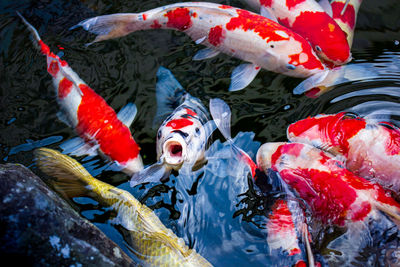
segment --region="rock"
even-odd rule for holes
[[[66,202],[54,192],[38,177],[24,166],[15,164],[0,165],[0,257],[3,263],[8,261],[14,265],[22,264],[28,266],[135,266],[134,261],[100,230],[90,222],[83,218]]]

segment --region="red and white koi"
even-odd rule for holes
[[[285,1],[277,0],[245,0],[252,6],[261,10],[261,14],[271,19],[275,20],[281,24],[297,33],[309,41],[319,57],[328,63],[332,66],[345,64],[351,60],[350,47],[346,39],[346,35],[332,17],[324,11],[324,9],[314,0],[289,0]]]
[[[51,52],[49,47],[43,42],[35,28],[30,24],[18,13],[34,37],[34,42],[38,47],[41,53],[46,56],[48,73],[52,76],[54,85],[57,95],[57,101],[62,111],[62,115],[66,121],[78,134],[85,141],[78,145],[80,152],[84,154],[90,150],[98,150],[104,155],[121,167],[126,173],[131,174],[135,173],[143,169],[143,165],[141,157],[139,153],[140,149],[130,133],[129,126],[133,120],[136,113],[136,107],[132,104],[128,105],[117,115],[113,109],[108,105],[102,97],[97,94],[71,69],[67,63],[58,56]]]
[[[334,0],[330,3],[332,11],[332,17],[340,27],[346,34],[349,47],[351,47],[353,42],[354,32],[355,27],[357,18],[357,14],[361,4],[363,0]]]
[[[382,212],[392,218],[395,222],[399,222],[400,216],[400,204],[396,202],[393,198],[387,195],[384,188],[354,174],[345,168],[340,161],[327,153],[307,144],[295,143],[266,143],[261,146],[257,154],[257,163],[260,168],[265,171],[270,168],[274,171],[277,171],[281,177],[310,207],[315,218],[319,219],[322,223],[331,225],[344,226],[357,222],[364,222],[368,218],[373,218]]]
[[[209,119],[209,113],[199,99],[195,98],[185,91],[169,70],[161,66],[157,73],[157,80],[156,91],[158,107],[157,113],[155,121],[158,121],[167,114],[168,116],[163,122],[157,132],[157,154],[158,162],[150,166],[132,177],[131,182],[131,186],[141,183],[158,181],[168,177],[172,169],[179,170],[184,164],[190,168],[199,166],[205,162],[205,152],[209,137],[215,129],[215,123]],[[176,106],[178,102],[179,106]]]
[[[293,142],[306,143],[329,152],[334,155],[344,158],[345,167],[357,175],[378,183],[400,195],[400,130],[392,124],[385,122],[378,122],[370,119],[366,119],[343,112],[336,114],[314,116],[298,121],[290,125],[287,130],[288,139]]]
[[[308,229],[305,220],[304,213],[293,193],[289,190],[284,182],[277,178],[280,186],[288,197],[284,199],[278,199],[273,207],[266,226],[268,234],[267,241],[270,248],[271,255],[278,255],[277,258],[284,257],[279,260],[280,265],[286,266],[287,265],[292,266],[291,262],[296,266],[303,266],[308,257],[309,266],[314,266],[314,259],[309,242]],[[256,172],[257,166],[249,155],[243,150],[234,144],[231,134],[231,111],[228,105],[222,100],[218,98],[210,99],[209,107],[211,115],[218,129],[230,144],[234,155],[240,163],[246,164],[251,172],[252,177],[257,181],[257,177]],[[303,244],[305,245],[306,255],[302,252]]]
[[[120,37],[139,30],[156,29],[174,29],[188,34],[196,43],[204,45],[208,48],[200,50],[194,57],[195,60],[210,58],[221,52],[238,58],[251,63],[238,66],[233,72],[230,91],[239,90],[247,86],[255,77],[261,68],[294,77],[308,77],[326,68],[317,56],[308,42],[301,36],[276,22],[257,14],[241,9],[219,4],[203,2],[187,2],[168,5],[140,13],[124,13],[100,16],[88,19],[81,22],[73,28],[81,26],[85,29],[97,35],[95,42]]]

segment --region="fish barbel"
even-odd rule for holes
[[[36,160],[39,167],[44,173],[55,178],[52,182],[56,190],[64,196],[69,198],[90,193],[101,203],[110,207],[117,212],[117,217],[111,221],[115,224],[119,224],[129,231],[130,235],[129,245],[131,245],[135,254],[141,259],[146,266],[212,266],[208,261],[201,256],[194,250],[188,248],[182,238],[178,238],[170,229],[166,228],[153,211],[145,205],[141,203],[128,192],[103,182],[95,178],[80,164],[75,160],[55,150],[44,148],[40,148],[35,151]]]

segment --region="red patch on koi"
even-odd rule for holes
[[[233,8],[231,6],[227,5],[220,5],[219,8],[224,9],[228,9]]]
[[[51,51],[50,53],[50,48],[41,40],[39,40],[40,50],[44,55],[50,55]]]
[[[146,20],[147,18],[147,16],[144,12],[142,15],[143,20]]]
[[[303,3],[304,2],[306,1],[304,0],[286,0],[286,5],[290,11],[292,9],[299,4]]]
[[[209,43],[215,46],[216,46],[220,45],[225,37],[225,34],[223,28],[220,26],[216,26],[210,29],[208,37]]]
[[[354,8],[351,4],[348,4],[345,11],[343,15],[341,15],[341,13],[345,5],[345,3],[341,2],[333,2],[331,3],[332,9],[332,13],[334,14],[331,16],[335,19],[339,19],[350,27],[350,29],[354,29],[355,23],[355,18],[356,16]]]
[[[319,89],[321,88],[315,87],[305,93],[306,96],[310,98],[314,98],[318,97],[318,95],[320,92],[321,90]]]
[[[188,108],[185,109],[187,114],[193,116],[197,116],[197,113],[192,110]]]
[[[382,126],[382,129],[387,132],[387,133],[389,136],[390,137],[385,139],[387,139],[387,142],[385,144],[385,149],[386,153],[392,156],[395,155],[399,155],[400,153],[400,134],[399,130],[396,129],[396,130],[386,128],[385,126]]]
[[[318,44],[328,59],[332,61],[336,61],[345,62],[350,56],[350,49],[345,34],[337,24],[329,15],[324,12],[318,12],[304,11],[306,12],[301,12],[291,26],[291,29],[302,36],[314,46]],[[309,21],[313,21],[312,25]],[[284,25],[289,27],[291,25]]]
[[[272,6],[272,0],[260,0],[260,2],[261,6],[270,7]]]
[[[181,31],[182,31],[186,30],[192,26],[191,15],[193,16],[188,8],[177,8],[175,9],[170,11],[165,14],[164,16],[168,17],[168,19],[167,26],[170,27],[175,28]]]
[[[58,61],[54,60],[49,64],[47,71],[48,69],[49,74],[50,74],[54,77],[56,76],[59,71]]]
[[[170,121],[166,124],[166,127],[170,127],[174,129],[175,130],[183,128],[190,125],[193,125],[193,122],[191,120],[183,118],[179,119],[175,119]]]
[[[113,109],[107,104],[103,98],[95,93],[91,88],[84,84],[80,84],[79,87],[83,93],[81,103],[78,109],[77,116],[79,121],[76,129],[79,135],[89,141],[93,138],[96,140],[99,145],[102,152],[113,160],[123,164],[129,160],[137,157],[140,149],[134,140],[128,127],[125,126],[117,117],[117,115]]]
[[[157,21],[159,20],[154,20],[153,24],[150,26],[150,27],[154,29],[158,29],[162,27],[162,25]]]
[[[294,155],[296,157],[300,156],[302,150],[304,146],[302,144],[298,144],[294,143],[292,144],[288,144],[279,146],[277,150],[271,157],[271,164],[274,165],[280,157],[284,154]]]
[[[64,77],[59,83],[58,90],[58,97],[62,99],[66,97],[71,91],[73,85],[72,81],[71,81]]]
[[[226,25],[226,29],[232,31],[232,30],[241,29],[245,31],[252,30],[256,33],[263,39],[267,40],[267,42],[276,41],[289,40],[289,37],[293,35],[291,32],[277,23],[264,17],[260,15],[254,14],[248,11],[238,9],[237,12],[239,16],[232,18]],[[276,33],[277,29],[284,32],[288,35],[288,37],[284,37]]]

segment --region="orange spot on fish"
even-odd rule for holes
[[[186,30],[192,26],[191,16],[190,11],[188,8],[177,8],[168,12],[164,15],[168,18],[167,26],[173,28],[183,31]]]
[[[102,152],[113,160],[123,164],[132,159],[136,158],[139,154],[140,149],[134,140],[128,127],[127,127],[117,118],[117,114],[115,112],[105,101],[102,97],[97,94],[88,86],[82,83],[79,87],[83,93],[82,100],[77,112],[78,122],[77,130],[78,134],[86,140],[89,141],[93,138],[97,141]]]
[[[184,109],[186,110],[186,113],[192,116],[197,116],[197,113],[192,110],[188,108]]]
[[[300,4],[306,1],[307,0],[286,0],[286,6],[287,6],[289,10],[294,8],[299,4]]]
[[[51,61],[49,65],[47,71],[48,69],[49,74],[50,74],[54,77],[56,76],[59,71],[59,68],[58,64],[56,60],[52,60],[54,61]]]
[[[215,46],[216,46],[220,45],[225,37],[225,33],[223,28],[220,26],[216,26],[210,29],[208,37],[209,43]]]
[[[58,91],[58,97],[61,99],[65,98],[71,92],[73,84],[70,80],[65,77],[59,82]]]
[[[328,23],[329,31],[332,32],[335,30],[335,25],[331,24],[333,23]]]
[[[193,122],[191,120],[183,118],[179,119],[175,119],[170,121],[166,124],[166,127],[170,127],[174,129],[175,130],[183,128],[190,125],[193,125]]]
[[[332,17],[336,20],[336,19],[340,19],[342,22],[346,24],[353,30],[355,25],[355,20],[356,16],[354,7],[350,4],[349,3],[342,17],[341,13],[345,5],[345,3],[341,2],[333,2],[331,3],[332,9],[332,13],[333,13]]]
[[[158,29],[162,27],[162,25],[157,21],[159,20],[154,20],[153,24],[150,26],[150,27],[154,29]]]

